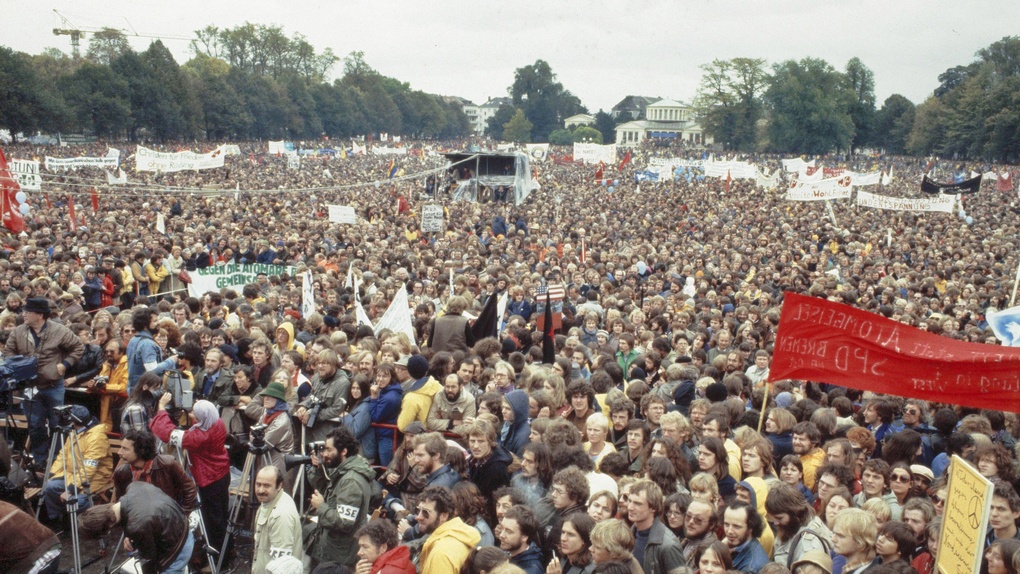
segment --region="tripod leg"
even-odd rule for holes
[[[51,439],[51,443],[44,473],[44,478],[42,483],[43,489],[52,477],[51,471],[59,442],[61,438],[60,433],[55,433]],[[42,509],[44,505],[44,501],[40,498],[40,500],[36,510],[36,518],[38,521]],[[66,468],[65,470],[65,477],[66,475]]]
[[[120,548],[122,547],[125,536],[124,532],[122,532],[117,544],[115,548],[110,561],[106,569],[107,573],[111,571],[117,558]]]

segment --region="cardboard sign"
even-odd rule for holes
[[[972,466],[959,456],[953,455],[949,471],[948,489],[942,523],[936,560],[936,567],[939,572],[957,574],[979,574],[984,553],[985,541],[993,490],[993,485]]]

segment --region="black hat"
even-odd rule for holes
[[[420,379],[428,373],[429,364],[427,359],[421,355],[415,354],[410,357],[408,361],[407,368],[410,376],[416,379]]]
[[[23,311],[32,312],[49,316],[51,312],[49,302],[47,299],[39,297],[31,297],[33,298],[28,298],[24,306]]]

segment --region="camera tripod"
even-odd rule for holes
[[[50,481],[52,469],[56,456],[60,456],[63,464],[66,500],[65,507],[69,516],[73,553],[73,573],[80,574],[83,567],[93,563],[101,558],[105,549],[105,542],[101,541],[100,555],[83,565],[81,559],[81,550],[77,516],[80,509],[78,488],[74,484],[75,478],[82,477],[81,487],[91,506],[93,502],[93,496],[90,487],[90,482],[84,472],[84,461],[78,441],[78,435],[70,421],[62,418],[52,437],[44,476],[43,487]],[[36,513],[37,521],[45,504],[45,500],[40,500]],[[67,441],[67,448],[60,447]]]
[[[237,493],[231,502],[227,527],[215,572],[221,571],[231,538],[254,537],[254,527],[245,530],[241,517],[242,510],[247,497],[248,510],[251,514],[250,520],[254,521],[255,487],[256,475],[261,468],[272,464],[268,453],[272,447],[265,442],[264,435],[260,436],[256,433],[252,433]]]

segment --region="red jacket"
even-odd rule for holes
[[[372,564],[371,574],[416,574],[416,570],[410,559],[410,553],[408,547],[403,545],[399,545],[378,557],[376,561]]]
[[[190,454],[191,472],[198,487],[204,487],[220,479],[229,473],[229,456],[225,448],[226,429],[222,419],[218,419],[206,432],[195,426],[183,431],[182,446]],[[178,429],[165,410],[160,410],[150,424],[150,429],[157,438],[164,442],[169,442],[171,434]]]

